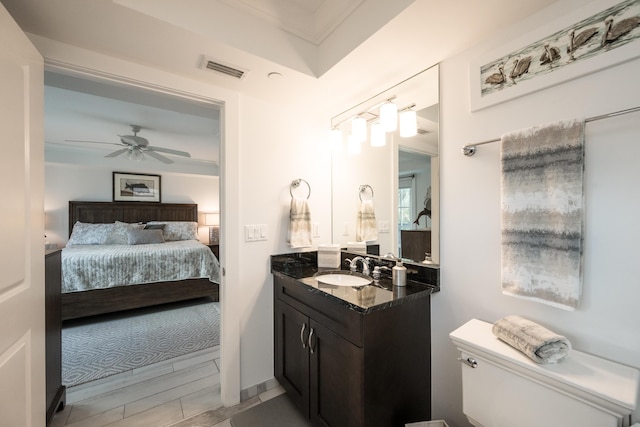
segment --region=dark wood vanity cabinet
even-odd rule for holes
[[[62,384],[61,367],[62,363],[61,330],[62,326],[61,307],[61,250],[50,250],[45,252],[45,337],[46,359],[46,423],[49,424],[55,412],[64,406],[66,395],[66,388]]]
[[[401,257],[409,259],[419,262],[425,259],[427,253],[431,255],[431,230],[423,229],[419,230],[401,230]]]
[[[361,412],[352,409],[362,407],[362,395],[359,390],[360,384],[361,349],[285,303],[279,303],[276,309],[277,322],[276,340],[279,344],[276,351],[276,376],[281,384],[285,383],[290,397],[305,415],[321,426],[364,425]]]
[[[429,297],[411,300],[396,306],[364,313],[360,313],[325,295],[309,291],[294,279],[277,274],[274,279],[275,377],[285,389],[289,397],[314,425],[331,427],[346,426],[403,426],[406,422],[430,420],[430,309]]]

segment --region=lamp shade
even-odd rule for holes
[[[381,127],[384,132],[394,132],[397,128],[398,117],[397,114],[397,108],[396,104],[390,101],[387,101],[380,106],[379,113]]]
[[[329,138],[329,142],[330,148],[333,151],[338,151],[342,150],[342,148],[343,134],[341,130],[336,128],[334,128],[330,130]]]
[[[347,153],[351,155],[356,155],[360,153],[361,151],[361,141],[356,140],[353,135],[349,135],[348,139],[347,140]]]
[[[371,146],[376,147],[381,147],[386,145],[386,134],[381,123],[374,123],[371,127],[371,138],[370,142]]]
[[[352,136],[354,140],[358,142],[362,142],[366,140],[367,136],[367,126],[366,119],[362,117],[358,116],[352,119]]]
[[[417,116],[415,110],[406,110],[401,112],[399,117],[400,125],[400,137],[411,137],[417,135]]]
[[[205,213],[204,216],[205,225],[210,226],[219,225],[219,213]]]

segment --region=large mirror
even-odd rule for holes
[[[408,262],[439,265],[440,261],[439,246],[439,110],[438,69],[437,65],[415,75],[333,118],[332,125],[342,130],[346,141],[350,132],[350,118],[360,114],[366,117],[369,127],[377,121],[378,108],[386,99],[392,99],[400,111],[411,107],[417,114],[417,134],[412,137],[401,137],[399,131],[386,134],[385,146],[371,146],[370,139],[360,145],[360,152],[354,153],[346,147],[332,154],[332,242],[347,248],[358,247],[358,227],[362,227],[357,215],[365,209],[366,200],[371,200],[375,214],[377,239],[367,240],[368,251],[382,256],[390,252]]]

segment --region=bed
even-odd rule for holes
[[[208,247],[194,240],[182,240],[178,237],[169,239],[182,231],[181,226],[196,222],[198,218],[197,204],[187,204],[131,202],[99,202],[69,201],[69,219],[70,241],[62,251],[62,319],[66,320],[204,297],[217,301],[219,297],[219,262]],[[90,227],[94,230],[104,229],[110,244],[103,242],[82,241],[81,234],[72,232],[78,223],[78,227]],[[163,234],[167,239],[166,243],[155,242],[151,237]],[[101,276],[99,263],[106,265],[106,275]],[[126,242],[128,232],[129,239],[134,238],[133,245]],[[135,231],[147,227],[155,230]]]

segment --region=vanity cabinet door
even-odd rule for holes
[[[309,318],[287,304],[276,300],[275,309],[275,377],[285,389],[290,398],[303,413],[307,417],[309,417],[309,357],[308,344],[310,329]]]
[[[310,419],[314,425],[330,427],[343,426],[364,426],[363,373],[362,350],[337,334],[312,319],[309,343],[310,365]]]

